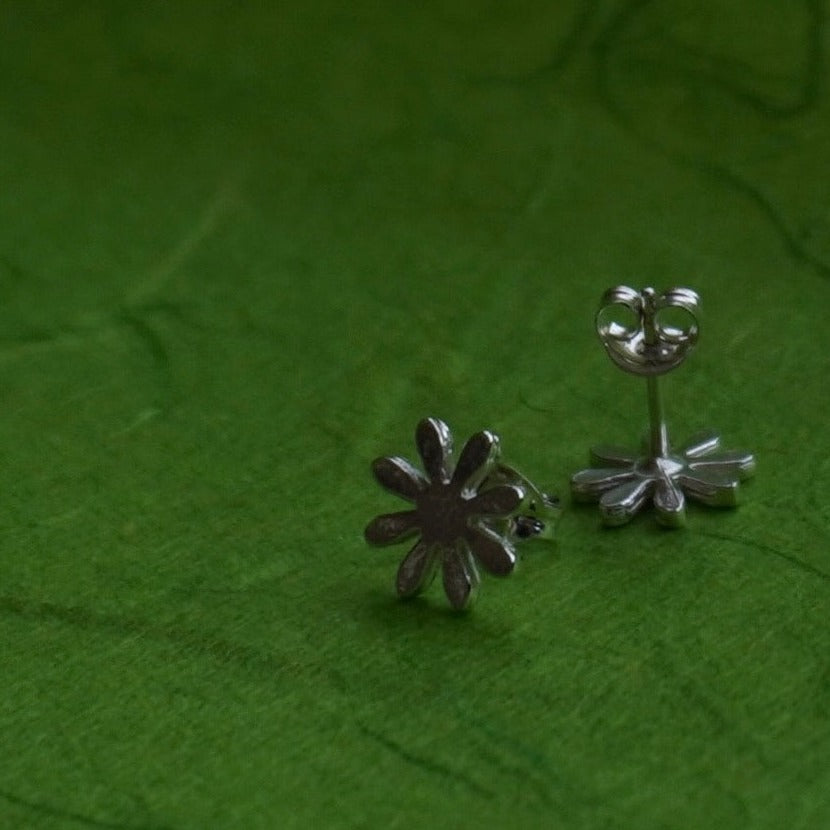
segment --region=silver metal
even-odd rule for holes
[[[669,440],[658,377],[679,366],[693,349],[698,339],[699,296],[689,288],[675,288],[658,295],[651,287],[640,291],[619,285],[603,295],[595,321],[597,333],[608,355],[620,369],[646,378],[649,419],[649,430],[643,451],[639,453],[613,447],[594,447],[591,452],[591,468],[576,473],[571,480],[572,494],[577,501],[598,501],[604,522],[609,525],[623,525],[650,501],[654,503],[659,523],[672,528],[685,524],[685,495],[711,506],[736,506],[739,481],[751,477],[756,467],[752,453],[719,451],[720,439],[715,433],[702,433],[674,451]]]
[[[399,567],[396,580],[397,594],[403,598],[417,595],[428,587],[440,565],[446,594],[453,608],[464,609],[474,601],[480,582],[477,563],[494,575],[507,576],[514,570],[517,559],[514,542],[533,537],[549,537],[560,512],[558,499],[544,493],[514,469],[501,463],[499,437],[486,430],[473,435],[454,461],[451,432],[444,422],[436,418],[425,418],[416,427],[416,444],[426,475],[400,456],[377,458],[372,465],[374,476],[384,488],[413,504],[413,509],[377,516],[365,529],[365,540],[374,545],[392,544],[417,535],[417,540]]]

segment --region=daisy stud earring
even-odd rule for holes
[[[675,447],[670,444],[658,382],[660,376],[679,366],[692,350],[698,339],[698,294],[687,288],[675,288],[658,295],[651,287],[639,292],[623,285],[607,290],[603,297],[595,321],[598,336],[611,360],[624,371],[646,378],[650,426],[644,449],[639,453],[608,446],[594,447],[591,452],[592,468],[577,472],[571,479],[572,496],[577,500],[598,501],[603,521],[609,525],[625,524],[649,501],[653,502],[658,522],[670,528],[685,524],[685,495],[710,506],[736,506],[739,482],[752,475],[755,469],[755,457],[750,453],[720,451],[720,437],[712,432],[700,433],[684,444]]]
[[[454,609],[465,609],[474,601],[480,581],[477,564],[495,576],[507,576],[514,570],[517,559],[515,541],[533,537],[550,537],[560,512],[558,500],[542,492],[512,468],[500,462],[499,437],[486,429],[468,439],[455,462],[450,428],[438,418],[425,418],[417,425],[415,439],[425,473],[401,457],[380,457],[371,464],[374,476],[385,489],[411,503],[412,509],[376,516],[365,529],[365,539],[372,545],[389,545],[416,536],[414,545],[398,567],[396,589],[399,596],[405,598],[417,595],[429,586],[436,572],[440,567],[445,594]]]

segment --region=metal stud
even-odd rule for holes
[[[451,431],[444,422],[436,418],[426,418],[417,425],[415,439],[425,474],[401,457],[380,457],[371,464],[374,476],[385,489],[413,504],[413,509],[377,516],[365,529],[365,540],[374,545],[392,544],[417,535],[417,541],[399,566],[396,581],[397,594],[403,598],[415,596],[428,587],[439,567],[442,571],[444,590],[453,608],[464,609],[474,601],[480,582],[477,564],[495,576],[507,576],[514,570],[517,560],[515,542],[532,537],[550,537],[560,511],[557,499],[542,492],[513,468],[501,463],[499,438],[487,430],[474,434],[464,446],[456,461],[453,456]]]
[[[650,427],[644,450],[639,453],[615,447],[596,446],[591,452],[591,468],[576,473],[570,482],[575,500],[598,501],[604,523],[618,526],[627,522],[651,500],[654,504],[658,521],[665,526],[677,527],[685,524],[685,495],[711,506],[736,506],[739,481],[751,477],[756,467],[752,453],[719,451],[720,439],[716,433],[706,432],[675,448],[670,444],[658,382],[660,376],[679,366],[692,350],[698,339],[699,295],[687,288],[675,288],[659,295],[650,287],[639,292],[623,285],[607,290],[603,297],[595,321],[598,336],[612,361],[624,371],[646,378]]]

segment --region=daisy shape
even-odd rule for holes
[[[592,468],[580,471],[571,478],[572,494],[576,500],[598,501],[604,522],[611,526],[626,524],[650,499],[654,504],[659,522],[672,528],[685,524],[685,495],[710,506],[731,507],[736,505],[739,482],[753,475],[756,461],[751,453],[738,451],[719,451],[720,439],[716,433],[700,433],[676,452],[656,457],[645,456],[612,447],[595,447],[591,452]]]
[[[487,478],[498,477],[499,442],[496,434],[482,430],[468,440],[454,464],[452,453],[452,437],[448,425],[436,418],[425,418],[416,427],[416,444],[426,475],[402,457],[385,457],[375,460],[372,465],[374,476],[385,489],[413,504],[414,509],[378,516],[364,529],[367,542],[376,545],[392,544],[417,534],[419,538],[400,565],[397,573],[396,587],[399,597],[412,597],[427,588],[440,564],[446,594],[453,609],[467,608],[474,598],[480,581],[476,561],[493,575],[506,576],[513,571],[517,558],[513,544],[494,527],[505,527],[525,498],[525,488],[514,483],[490,483]]]

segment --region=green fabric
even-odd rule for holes
[[[288,828],[820,828],[830,823],[830,566],[827,311],[830,300],[830,214],[826,205],[830,138],[823,1],[619,0],[418,3],[6,2],[0,4],[0,448],[0,656],[0,827],[161,829]],[[484,426],[500,433],[505,456],[543,486],[562,493],[593,442],[635,443],[646,421],[644,383],[613,368],[594,336],[591,319],[602,290],[615,283],[694,286],[706,306],[698,351],[664,383],[670,428],[679,441],[701,427],[719,428],[728,446],[756,451],[760,466],[737,511],[691,510],[685,531],[662,532],[647,514],[621,530],[601,530],[595,507],[567,508],[554,545],[531,543],[514,578],[486,580],[472,614],[452,615],[437,583],[420,601],[397,603],[391,585],[405,547],[370,549],[361,536],[366,521],[401,504],[375,486],[367,466],[377,454],[413,455],[413,427],[426,414],[446,419],[459,442]]]

